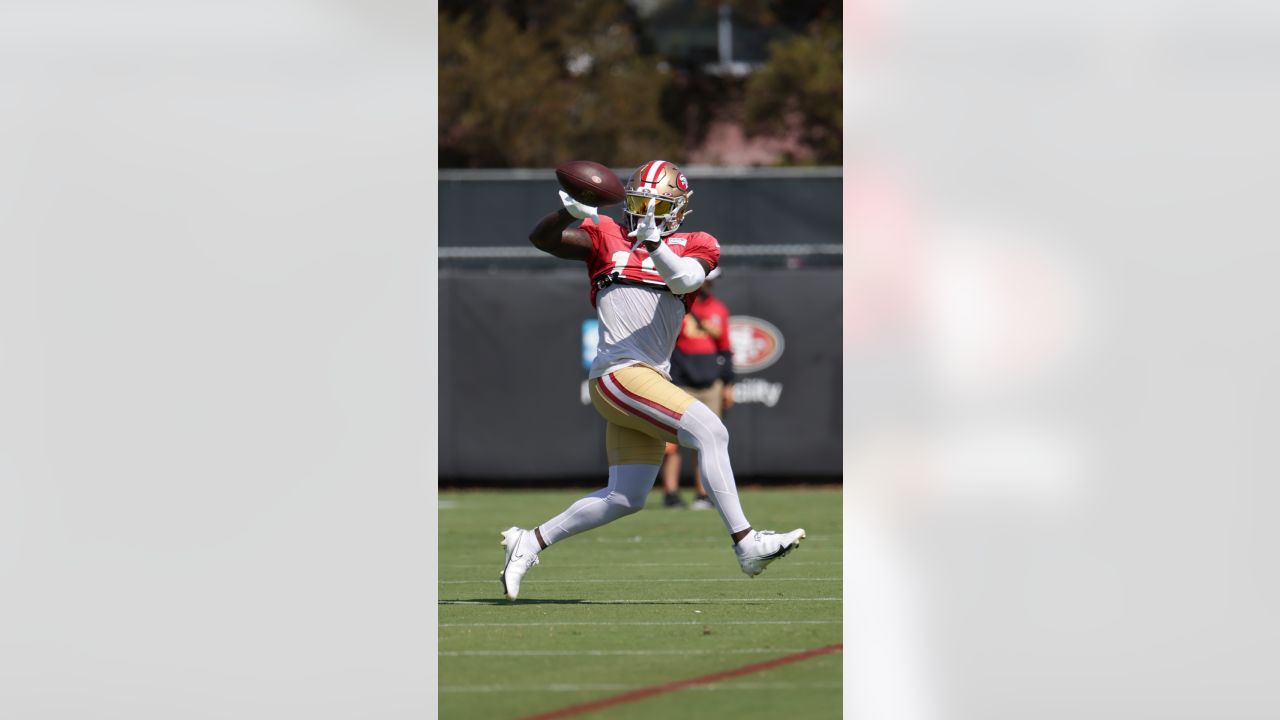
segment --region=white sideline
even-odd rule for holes
[[[819,619],[801,620],[765,620],[721,621],[709,620],[681,621],[554,621],[520,622],[440,623],[436,627],[518,627],[541,626],[666,626],[689,625],[789,625],[824,624],[843,624],[843,619],[823,620]]]

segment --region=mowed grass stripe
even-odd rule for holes
[[[635,649],[615,650],[589,649],[559,650],[487,650],[439,651],[437,655],[452,657],[531,657],[554,656],[651,656],[692,654],[697,655],[769,654],[802,652],[804,648],[726,648],[724,649],[661,649],[639,650]]]
[[[616,683],[600,683],[594,684],[507,685],[498,684],[467,686],[440,686],[439,691],[447,693],[528,693],[549,692],[554,693],[594,691],[613,692],[639,689],[639,686]],[[689,691],[788,690],[842,690],[842,682],[811,682],[807,683],[789,682],[756,683],[742,682],[727,682],[691,686],[682,689]]]
[[[572,605],[703,605],[703,603],[732,602],[839,602],[845,599],[840,597],[678,597],[674,598],[654,598],[654,600],[582,600],[572,601]],[[493,600],[442,600],[439,605],[499,605],[516,606],[521,605],[521,601]],[[536,605],[536,601],[524,601],[524,606]]]
[[[536,584],[554,584],[558,583],[589,584],[646,583],[729,582],[796,581],[831,582],[838,582],[843,579],[839,577],[824,577],[818,578],[798,576],[780,576],[764,577],[752,578],[742,577],[720,578],[656,578],[652,579],[634,578],[588,579],[550,579],[542,577],[537,577]],[[493,584],[493,579],[475,580],[441,580],[439,584]]]
[[[626,563],[626,568],[649,567],[661,568],[678,567],[724,567],[726,562],[642,562],[640,563]],[[814,565],[835,566],[843,564],[841,560],[817,561],[795,561],[788,559],[787,566],[807,566]],[[493,562],[486,563],[454,564],[443,564],[438,567],[442,569],[462,569],[489,568],[494,566]],[[599,569],[601,564],[565,564],[561,563],[553,566],[558,569]],[[811,549],[805,544],[804,549],[806,553]]]
[[[843,624],[843,619],[804,619],[800,620],[765,620],[729,621],[709,620],[681,621],[570,621],[497,622],[455,623],[440,623],[437,627],[444,628],[505,627],[568,626],[659,626],[700,625],[806,625]]]
[[[644,545],[658,544],[663,545],[687,545],[691,543],[712,543],[730,548],[732,544],[725,535],[693,537],[683,537],[662,535],[653,536],[614,537],[610,536],[595,538],[579,538],[579,542],[593,542],[601,544]],[[824,543],[832,541],[840,542],[842,538],[835,536],[806,533],[805,543]]]
[[[703,544],[720,546],[724,551],[732,553],[732,541],[726,534],[692,536],[668,533],[640,536],[625,536],[611,529],[598,538],[586,535],[575,536],[568,541],[575,545],[598,544],[633,546],[669,545],[688,546],[692,544]],[[808,533],[807,528],[804,544],[812,543],[831,546],[842,542],[842,538],[837,535]],[[501,547],[501,527],[500,531],[481,531],[484,546],[495,545]],[[589,532],[599,533],[598,529]],[[537,523],[528,523],[531,527]]]

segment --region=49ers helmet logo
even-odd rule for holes
[[[687,191],[689,187],[686,176],[681,172],[677,174],[677,185],[681,191]]]
[[[783,336],[776,326],[762,319],[743,315],[730,315],[730,340],[733,352],[733,362],[735,371],[739,373],[753,373],[764,369],[774,364],[782,355],[784,348]]]

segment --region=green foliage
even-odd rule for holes
[[[650,158],[675,155],[678,136],[659,111],[659,98],[670,78],[656,59],[636,52],[636,29],[623,1],[547,4],[529,3],[511,13],[497,6],[466,14],[440,16],[439,143],[442,167],[547,167],[571,159],[590,159],[611,165],[629,166]]]
[[[587,159],[625,168],[656,157],[680,159],[696,148],[713,122],[742,122],[750,134],[792,138],[803,150],[781,162],[841,163],[842,140],[841,5],[833,0],[736,0],[734,21],[787,36],[771,46],[769,62],[746,80],[703,72],[703,59],[657,55],[655,46],[676,53],[681,44],[655,42],[682,33],[713,34],[718,0],[674,1],[644,24],[625,0],[448,0],[441,3],[439,39],[439,158],[442,167],[549,167],[570,159]]]
[[[814,153],[813,161],[819,164],[840,164],[842,160],[843,107],[842,102],[842,36],[838,21],[815,22],[807,33],[771,45],[769,63],[750,77],[745,92],[745,113],[747,130],[752,133],[795,137]]]

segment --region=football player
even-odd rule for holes
[[[534,246],[556,257],[585,262],[590,285],[590,297],[599,317],[598,351],[589,373],[591,402],[606,421],[606,447],[609,465],[608,486],[579,499],[558,515],[531,529],[512,527],[502,533],[505,559],[500,576],[506,598],[516,600],[524,575],[539,562],[539,553],[554,543],[641,510],[658,474],[668,441],[697,450],[704,484],[730,535],[740,567],[748,576],[757,576],[769,563],[793,550],[805,536],[803,528],[784,533],[753,529],[741,507],[728,455],[728,432],[717,414],[669,381],[670,358],[690,297],[719,262],[719,244],[707,232],[677,232],[690,210],[691,191],[686,176],[672,163],[656,159],[639,167],[625,184],[624,227],[561,191],[562,208],[539,221],[529,236]]]

